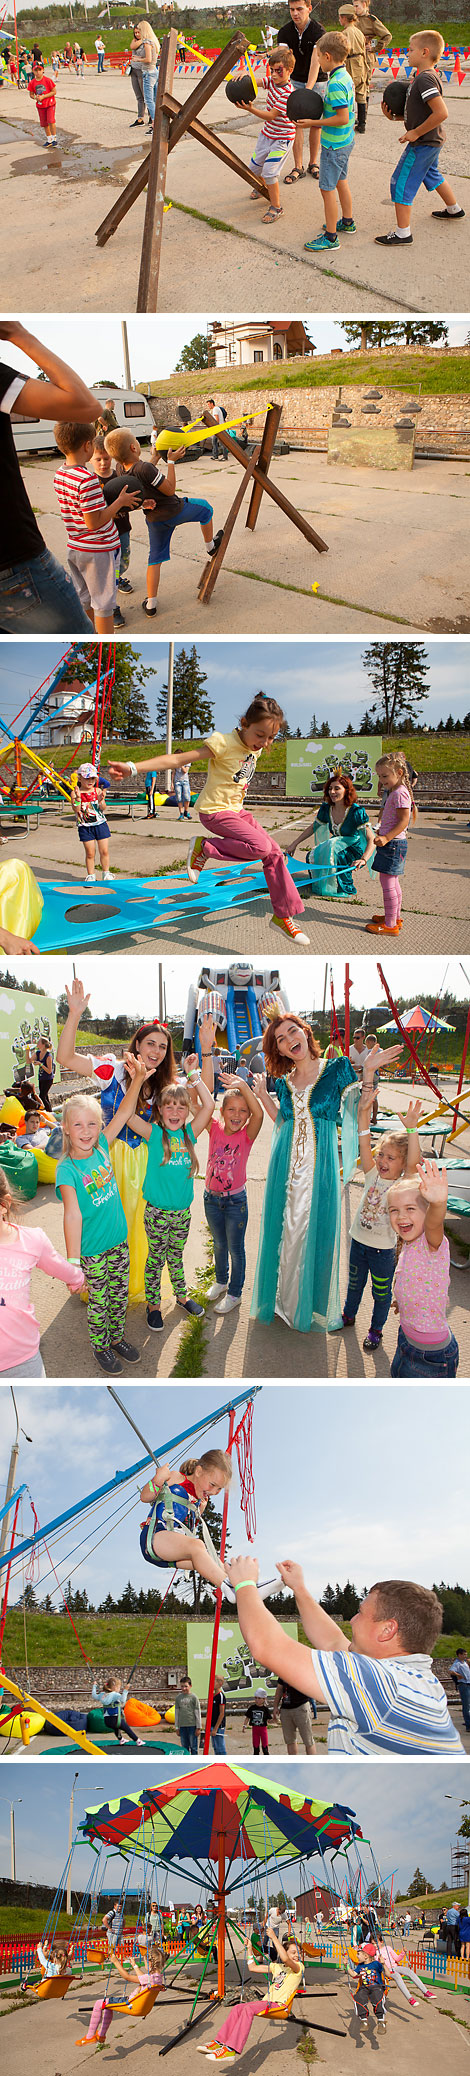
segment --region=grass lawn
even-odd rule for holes
[[[421,772],[465,772],[470,770],[470,734],[461,733],[443,734],[432,733],[405,735],[398,732],[392,738],[382,737],[384,751],[400,747]],[[137,761],[144,751],[149,760],[153,754],[163,754],[166,745],[161,741],[141,743],[106,742],[103,749],[102,769],[106,771],[108,763],[117,759],[128,762]],[[257,766],[258,772],[286,771],[286,742],[275,742],[271,749],[262,753]],[[55,749],[51,761],[57,771],[61,771],[69,756],[69,747]],[[196,754],[192,769],[195,774],[203,773],[207,766]],[[192,743],[186,739],[184,746],[187,757],[192,753]],[[367,686],[365,682],[364,693],[364,705],[367,699]],[[120,789],[116,786],[116,799]],[[332,734],[331,743],[336,739]]]
[[[88,22],[77,4],[72,24],[65,25],[65,10],[61,10],[60,21],[46,28],[47,10],[21,10],[18,14],[19,40],[30,44],[37,39],[45,58],[56,47],[63,49],[68,35],[72,43],[77,36],[85,51],[95,55],[95,36],[102,32],[107,52],[123,51],[129,47],[131,31],[128,15],[114,24],[102,19],[99,8],[88,10]],[[175,26],[184,30],[189,42],[202,51],[224,48],[239,27],[251,43],[258,44],[266,20],[262,10],[250,14],[249,8],[241,8],[235,21],[225,22],[218,18],[216,11],[178,9]],[[439,21],[439,26],[449,48],[466,49],[470,42],[470,22]],[[390,48],[407,48],[412,24],[399,18],[390,22]],[[152,24],[161,41],[171,25],[157,6],[151,10]],[[273,25],[285,22],[287,9],[280,1],[269,14]],[[333,6],[332,20],[337,12]]]
[[[143,1636],[151,1618],[149,1610],[138,1616],[79,1615],[75,1617],[82,1644],[93,1666],[131,1666],[142,1644]],[[78,1647],[71,1627],[66,1617],[42,1614],[33,1612],[28,1615],[28,1656],[32,1665],[44,1667],[77,1665]],[[155,1626],[146,1649],[145,1662],[147,1666],[186,1665],[186,1613],[184,1618],[162,1617]],[[5,1638],[5,1667],[25,1664],[22,1611],[13,1609],[7,1615]]]
[[[317,354],[306,362],[300,359],[251,368],[205,369],[175,374],[163,381],[156,380],[149,369],[148,380],[153,397],[180,400],[212,395],[216,379],[220,389],[241,393],[257,391],[268,400],[273,389],[304,388],[310,390],[318,388],[370,384],[417,395],[420,387],[423,394],[467,394],[469,385],[469,356],[458,351],[430,350],[428,354],[402,355],[371,349],[367,352],[345,352],[340,360]],[[147,394],[147,381],[136,385]]]

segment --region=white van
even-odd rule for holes
[[[125,390],[113,391],[104,387],[95,387],[91,393],[96,396],[98,408],[111,402],[118,427],[134,431],[139,440],[149,441],[156,424],[147,399],[137,391]],[[55,452],[53,421],[21,417],[12,417],[12,427],[16,449],[19,454],[39,452]]]

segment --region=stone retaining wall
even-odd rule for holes
[[[231,392],[225,381],[225,370],[217,370],[217,391],[223,402],[229,419],[239,417],[242,411],[259,415],[271,401],[282,406],[282,418],[279,437],[294,445],[299,444],[306,449],[326,451],[328,435],[341,381],[341,364],[338,362],[338,377],[330,386],[318,388],[297,387],[267,390],[238,388]],[[470,382],[468,394],[421,396],[416,416],[417,454],[424,448],[454,453],[465,458],[470,452]],[[375,428],[395,426],[396,419],[407,413],[407,405],[416,405],[418,397],[384,387],[378,414],[369,421]],[[359,386],[345,386],[343,400],[351,409],[348,413],[350,425],[364,427],[368,421],[362,409],[368,390],[376,385],[370,383]],[[177,424],[175,405],[154,397],[152,401],[155,418],[159,427]],[[195,419],[204,407],[205,398],[184,396]]]

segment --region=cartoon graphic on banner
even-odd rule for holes
[[[328,779],[339,766],[352,781],[359,796],[366,796],[370,799],[378,797],[378,783],[375,766],[382,753],[382,739],[378,736],[350,736],[336,740],[330,737],[289,741],[286,745],[286,798],[304,798],[310,793],[320,799]]]
[[[0,1088],[5,1089],[23,1078],[27,1062],[27,1048],[33,1062],[39,1038],[46,1038],[56,1053],[57,1037],[56,1004],[53,998],[31,995],[0,987]]]
[[[223,1679],[227,1700],[240,1699],[249,1702],[257,1688],[261,1687],[272,1696],[277,1686],[277,1675],[269,1673],[253,1658],[237,1623],[232,1623],[223,1619],[220,1626],[216,1671]],[[214,1625],[210,1623],[187,1623],[187,1666],[194,1690],[201,1701],[207,1698]],[[286,1634],[298,1641],[298,1626],[294,1621],[281,1624]]]

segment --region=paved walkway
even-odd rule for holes
[[[450,2065],[454,2076],[466,2076],[468,2064],[467,2002],[439,1985],[436,2004],[428,2007],[421,1999],[417,2010],[411,2012],[394,1986],[387,1999],[387,2025],[385,2033],[371,2022],[366,2036],[359,2029],[344,1976],[320,1968],[308,1971],[308,1995],[298,2003],[299,2014],[320,2029],[313,2033],[320,2064],[333,2076],[350,2076],[360,2054],[364,2069],[379,2052],[383,2076],[442,2076],[442,2069]],[[95,1997],[105,1991],[107,1975],[87,1976],[81,1985],[73,1986],[66,1998],[15,2010],[2,2017],[2,2039],[8,2076],[23,2076],[26,2068],[38,2064],[42,2076],[73,2076],[90,2065],[90,2048],[78,2044]],[[140,2020],[115,2017],[108,2036],[107,2065],[125,2068],[126,2076],[154,2076],[156,2059],[163,2043],[175,2036],[192,2008],[188,2000],[176,2007],[177,1989],[159,1998],[145,2024]],[[251,2076],[288,2076],[302,2029],[256,2019],[245,2064]],[[211,2015],[210,2002],[194,2034],[178,2047],[177,2066],[182,2076],[195,2076],[197,2043],[213,2037],[228,2007]],[[201,1969],[189,1963],[183,1979],[190,1984],[197,1982]],[[232,1962],[228,1964],[227,1987],[234,1990],[236,1978]],[[449,2017],[460,2019],[466,2030],[456,2023],[450,2033]],[[216,1980],[212,1971],[208,1978],[211,1988]]]
[[[120,597],[128,635],[142,631],[198,637],[214,634],[252,634],[268,627],[272,635],[346,633],[418,634],[423,631],[462,633],[470,631],[470,601],[467,547],[470,516],[470,475],[465,461],[417,461],[411,473],[329,464],[325,454],[293,452],[275,457],[270,469],[273,481],[328,545],[328,554],[319,554],[265,494],[254,535],[245,527],[247,501],[236,524],[211,601],[204,606],[196,594],[206,557],[199,525],[176,530],[170,559],[161,574],[157,618],[148,623],[141,603],[146,594],[148,531],[143,513],[132,514],[130,578],[135,593]],[[214,464],[209,457],[177,467],[177,489],[183,496],[208,498],[214,509],[214,530],[224,524],[240,481],[240,465],[225,459]],[[58,455],[26,461],[25,482],[48,546],[65,564],[67,553],[65,532],[52,484]],[[260,401],[259,432],[265,415],[266,398]]]
[[[225,1319],[209,1305],[206,1316],[204,1370],[205,1378],[293,1379],[311,1381],[327,1378],[332,1382],[353,1378],[388,1382],[397,1336],[397,1316],[391,1312],[385,1326],[382,1346],[372,1355],[361,1347],[372,1316],[370,1294],[367,1290],[358,1313],[356,1327],[342,1334],[327,1335],[317,1330],[303,1336],[276,1319],[269,1327],[249,1318],[272,1125],[266,1117],[250,1158],[248,1173],[249,1220],[246,1243],[247,1271],[241,1306]],[[48,1378],[96,1378],[98,1371],[88,1338],[86,1308],[78,1296],[69,1296],[65,1286],[33,1271],[32,1300],[41,1326],[41,1351]],[[163,1292],[164,1332],[156,1337],[147,1329],[144,1306],[138,1306],[129,1313],[129,1335],[141,1351],[140,1367],[128,1376],[165,1379],[172,1376],[186,1322],[174,1301],[166,1270]],[[206,1137],[199,1145],[200,1174],[196,1181],[194,1209],[185,1260],[188,1289],[210,1261],[210,1247],[202,1200]],[[469,1265],[451,1271],[449,1321],[460,1347],[460,1376],[470,1377]],[[42,1185],[32,1202],[24,1206],[23,1224],[43,1226],[54,1245],[64,1253],[62,1209],[50,1186]],[[359,1169],[344,1196],[341,1234],[340,1287],[343,1298],[347,1287],[348,1234],[359,1198],[361,1182]],[[396,1092],[388,1082],[382,1088],[386,1108],[404,1111],[411,1093],[403,1084]],[[452,1231],[468,1240],[467,1222],[452,1220]],[[470,1152],[470,1128],[458,1142],[459,1148]]]
[[[387,957],[412,953],[467,953],[468,878],[470,867],[470,838],[466,816],[438,816],[422,811],[411,838],[404,882],[404,922],[400,937],[383,939],[366,933],[365,922],[382,906],[377,876],[362,870],[357,879],[356,901],[321,901],[315,893],[307,895],[302,927],[308,936],[310,953],[377,955],[386,947]],[[244,909],[184,916],[148,930],[106,940],[106,949],[149,954],[248,955],[273,959],[287,949],[287,940],[273,922],[271,907],[260,868],[260,894],[251,913]],[[192,893],[184,873],[189,832],[171,810],[162,810],[156,822],[133,818],[111,809],[111,863],[113,872],[126,877],[132,872],[144,888],[155,871],[163,867],[178,874],[178,896]],[[83,859],[72,821],[53,812],[41,816],[38,830],[13,831],[9,838],[10,855],[26,859],[41,882],[57,879],[83,886]],[[306,806],[282,803],[276,808],[260,807],[259,818],[266,828],[280,834],[306,818]],[[293,945],[288,952],[298,960],[306,956],[305,948]],[[164,890],[172,885],[171,877],[164,877]],[[157,892],[163,887],[161,878],[154,882]],[[190,828],[197,830],[195,814]],[[106,889],[111,903],[113,889]]]
[[[165,217],[159,301],[160,311],[211,309],[215,282],[221,308],[285,307],[335,314],[358,311],[461,310],[461,284],[469,265],[470,220],[439,223],[431,221],[432,199],[421,190],[413,210],[413,250],[390,252],[374,244],[375,235],[392,227],[389,178],[399,155],[399,127],[391,128],[380,114],[381,86],[374,87],[366,135],[355,143],[351,175],[357,234],[330,254],[307,254],[303,244],[321,228],[322,208],[318,187],[309,180],[283,194],[284,215],[270,230],[261,221],[263,209],[249,203],[249,188],[192,140],[184,138],[169,161],[167,193],[174,206]],[[148,132],[131,130],[135,106],[129,80],[113,70],[99,79],[95,75],[59,77],[57,109],[59,151],[48,155],[40,147],[38,119],[26,93],[3,91],[0,128],[0,181],[5,292],[14,311],[23,304],[26,278],[31,309],[121,311],[126,283],[126,308],[135,308],[145,201],[142,196],[104,249],[96,248],[94,231],[148,149]],[[442,167],[466,206],[470,173],[467,80],[461,89],[451,82],[445,96],[451,113]],[[258,128],[248,114],[232,112],[222,87],[203,113],[207,124],[228,140],[246,164],[250,160]],[[193,84],[177,83],[178,97],[185,103]],[[41,242],[37,237],[38,210],[41,217]],[[47,291],[43,254],[47,253]]]

